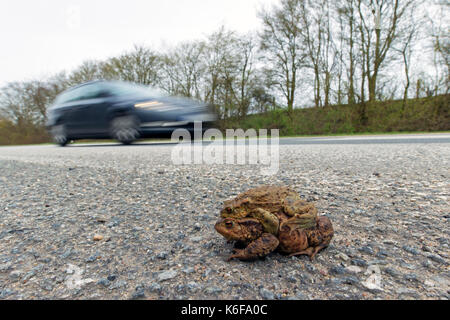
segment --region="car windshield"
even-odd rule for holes
[[[113,95],[120,96],[127,95],[140,96],[149,97],[147,96],[156,97],[163,97],[167,95],[162,92],[153,88],[141,85],[133,84],[129,83],[114,82],[107,84]]]

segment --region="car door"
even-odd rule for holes
[[[108,97],[103,87],[100,83],[95,83],[93,84],[86,85],[80,88],[79,98],[76,104],[72,108],[71,117],[75,133],[76,136],[80,138],[93,138],[105,135],[108,129],[108,124],[106,115],[108,106]]]
[[[72,138],[76,138],[79,130],[79,123],[77,123],[77,119],[75,118],[79,103],[80,91],[80,88],[75,88],[63,94],[60,99],[59,104],[59,110],[60,116],[62,123],[66,126],[67,134]]]

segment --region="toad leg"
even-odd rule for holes
[[[308,243],[310,247],[304,250],[301,250],[291,254],[290,256],[300,255],[305,254],[309,256],[312,261],[317,253],[322,249],[327,247],[331,241],[333,236],[334,232],[331,222],[328,217],[324,216],[317,217],[317,224],[315,229],[305,231],[308,233]]]
[[[308,255],[311,261],[313,261],[316,254],[322,249],[328,246],[328,244],[322,244],[315,247],[310,247],[305,250],[290,254],[289,256],[306,255]]]
[[[266,256],[277,248],[279,243],[278,239],[273,235],[269,233],[264,233],[257,239],[249,243],[247,247],[243,249],[234,249],[235,253],[230,256],[227,261],[229,261],[235,258],[242,260],[254,260],[258,258],[262,258]]]
[[[260,208],[258,208],[251,212],[250,212],[249,216],[257,219],[260,221],[264,228],[264,232],[270,233],[274,235],[277,235],[279,227],[279,221],[278,217],[274,214],[270,213],[270,212]]]
[[[312,217],[316,217],[317,215],[317,210],[314,205],[314,204],[301,199],[300,197],[296,196],[289,196],[284,199],[283,204],[283,210],[287,215],[292,217],[296,215],[309,215]]]

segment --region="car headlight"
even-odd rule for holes
[[[156,107],[159,107],[163,105],[161,102],[155,101],[148,101],[150,102],[146,102],[138,103],[134,105],[136,108],[140,108],[149,109]]]

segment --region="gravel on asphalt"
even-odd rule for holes
[[[0,299],[357,299],[448,299],[450,295],[449,248],[450,144],[416,144],[325,145],[280,145],[280,169],[275,176],[263,176],[256,165],[173,165],[170,160],[172,145],[98,146],[73,145],[63,148],[50,145],[0,148]],[[223,202],[250,188],[266,184],[291,186],[305,199],[315,202],[320,214],[329,216],[334,225],[335,235],[329,247],[318,254],[313,263],[305,256],[289,258],[278,253],[271,253],[266,259],[253,262],[225,261],[233,247],[213,229]]]

